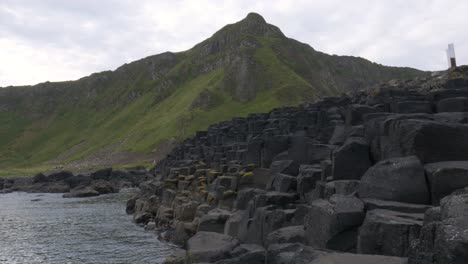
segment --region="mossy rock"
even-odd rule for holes
[[[226,190],[228,191],[223,192],[223,199],[229,199],[237,196],[237,192],[230,190]]]
[[[187,181],[191,181],[196,177],[193,175],[188,175],[190,176],[186,176],[185,179]]]
[[[241,184],[249,184],[254,182],[254,176],[253,172],[247,172],[242,175],[241,176],[239,183],[239,184],[243,185]]]

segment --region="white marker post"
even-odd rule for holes
[[[456,62],[455,53],[454,44],[448,44],[448,47],[446,51],[447,55],[447,57],[449,68],[453,68],[456,67]]]

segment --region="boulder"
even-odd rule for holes
[[[205,215],[201,217],[199,222],[198,231],[206,231],[211,232],[224,233],[225,224],[232,214],[230,211],[225,210],[217,208],[210,211]]]
[[[288,226],[290,227],[286,227],[278,229],[268,234],[266,238],[265,245],[267,247],[273,244],[292,243],[298,243],[305,244],[306,242],[305,237],[304,226]]]
[[[336,180],[355,179],[359,180],[364,174],[371,165],[370,157],[369,146],[365,140],[361,138],[349,138],[342,146],[333,152],[332,164],[332,169],[333,179]]]
[[[307,244],[315,248],[327,248],[330,241],[336,236],[346,231],[351,230],[361,224],[364,218],[364,205],[362,201],[355,197],[351,196],[333,195],[329,201],[320,199],[312,202],[309,212],[306,216],[304,222],[305,232]]]
[[[431,196],[432,204],[437,205],[439,204],[441,199],[454,191],[468,186],[468,161],[448,161],[444,162],[440,162],[427,164],[424,167],[429,184],[429,187]]]
[[[99,180],[97,181],[92,183],[91,188],[92,188],[98,192],[99,194],[103,194],[114,193],[118,191],[113,185],[113,184],[108,181]]]
[[[443,161],[458,160],[468,160],[468,152],[465,151],[468,147],[468,125],[448,123],[436,122],[428,120],[412,119],[399,119],[395,118],[387,120],[381,124],[376,137],[371,139],[372,143],[371,151],[374,159],[379,160],[397,157],[402,157],[415,155],[420,159],[423,164]]]
[[[357,253],[394,256],[404,257],[408,256],[408,251],[412,240],[419,237],[419,232],[421,228],[423,219],[423,214],[415,214],[405,213],[381,209],[375,209],[368,212],[363,223],[359,230]]]
[[[414,156],[409,157],[388,159],[377,163],[366,172],[362,178],[358,190],[359,198],[369,198],[394,201],[407,203],[424,204],[429,204],[429,192],[426,183],[423,167],[418,158]]]
[[[231,252],[240,244],[238,240],[230,236],[214,232],[199,231],[192,237],[187,241],[187,257],[188,263],[195,263],[204,262],[213,263],[220,260],[227,259],[231,257]]]

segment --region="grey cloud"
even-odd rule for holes
[[[0,86],[54,80],[75,79],[92,72],[113,69],[124,63],[164,51],[180,51],[189,48],[211,35],[224,25],[241,19],[250,11],[261,13],[267,21],[280,27],[287,36],[309,44],[317,50],[333,54],[361,56],[381,64],[400,66],[409,66],[427,70],[438,70],[446,67],[444,48],[450,42],[455,42],[458,61],[466,64],[468,60],[468,35],[464,27],[468,3],[454,0],[375,1],[361,0],[346,2],[335,0],[322,1],[300,0],[289,1],[281,0],[238,1],[232,0],[219,1],[211,0],[180,0],[174,1],[158,0],[110,0],[106,1],[88,0],[73,1],[51,0],[2,0],[0,4],[0,53],[8,60],[0,63]],[[28,78],[24,77],[24,71],[32,71]]]

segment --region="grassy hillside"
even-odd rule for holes
[[[295,105],[303,101],[353,90],[394,78],[408,78],[425,74],[414,69],[387,67],[373,63],[361,58],[332,56],[316,51],[309,46],[285,37],[278,28],[265,22],[258,14],[249,14],[244,20],[225,27],[208,39],[185,52],[160,54],[124,65],[116,70],[93,74],[76,81],[53,83],[45,83],[30,87],[9,87],[0,89],[0,174],[20,173],[60,166],[87,167],[113,164],[132,163],[138,160],[151,160],[165,152],[170,145],[215,122],[254,112],[264,112],[283,105]]]

